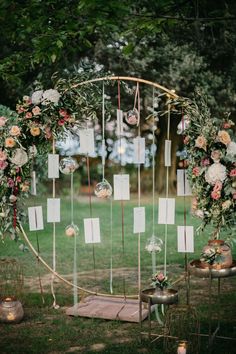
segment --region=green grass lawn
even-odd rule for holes
[[[49,279],[47,269],[38,264],[31,252],[23,252],[19,250],[19,245],[22,241],[15,242],[7,239],[0,246],[0,257],[14,257],[22,264],[26,281],[23,300],[25,311],[25,319],[18,325],[0,325],[1,334],[0,339],[0,353],[65,353],[70,352],[83,353],[164,353],[162,347],[162,341],[151,343],[146,339],[140,340],[140,330],[138,324],[123,323],[116,321],[66,317],[64,307],[73,305],[73,290],[61,282],[56,282],[55,286],[58,303],[62,306],[59,310],[53,310],[49,284],[45,279]],[[84,244],[83,218],[90,217],[89,199],[84,197],[75,201],[75,223],[81,228],[77,241],[78,285],[93,290],[109,293],[109,274],[111,254],[110,215],[110,201],[92,201],[92,216],[100,218],[102,243],[94,245],[95,269],[93,259],[93,246]],[[137,200],[134,196],[132,201],[124,203],[125,228],[124,257],[122,247],[121,224],[121,207],[120,202],[113,202],[113,250],[112,254],[113,266],[113,288],[115,293],[123,294],[123,277],[125,278],[126,294],[137,294],[138,236],[133,233],[133,207],[137,206]],[[62,218],[61,223],[56,226],[56,237],[57,271],[71,280],[73,271],[73,254],[74,240],[65,236],[64,229],[70,222],[70,205],[69,198],[63,197],[61,214]],[[184,255],[177,252],[177,236],[176,225],[184,225],[183,213],[184,207],[183,198],[176,198],[176,224],[168,227],[167,260],[168,277],[174,282],[184,271]],[[220,311],[222,322],[221,332],[226,336],[236,336],[236,299],[235,295],[236,285],[235,277],[222,280],[222,308],[214,308],[215,314]],[[151,256],[145,249],[146,240],[152,235],[152,209],[151,200],[145,196],[141,204],[146,207],[146,232],[141,235],[141,261],[142,287],[149,287],[152,273],[152,263]],[[208,280],[191,279],[191,303],[196,306],[201,320],[201,331],[207,333],[208,319],[208,298],[207,294]],[[40,254],[51,267],[52,263],[52,225],[45,223],[45,230],[38,232]],[[235,354],[233,341],[217,340],[214,347],[214,354]],[[203,235],[195,237],[195,253],[187,255],[189,260],[198,258],[203,246],[207,242],[209,235],[207,231]],[[199,220],[191,217],[190,210],[190,199],[186,199],[187,219],[187,225],[199,226]],[[184,304],[186,300],[185,282],[175,285],[179,291],[180,303]],[[45,305],[39,293],[38,278],[39,270],[41,275],[44,291]],[[32,244],[37,250],[36,232],[28,232],[27,224],[25,229]],[[38,198],[38,200],[30,200],[29,205],[43,205],[43,210],[46,211],[45,198]],[[164,250],[156,256],[158,269],[163,270]],[[164,240],[164,226],[155,224],[156,235]],[[206,338],[201,338],[201,354],[208,353]],[[216,284],[214,280],[212,302],[216,302]],[[213,315],[213,322],[216,323],[217,316]],[[152,325],[157,326],[154,316]],[[148,325],[145,320],[144,326]],[[236,254],[234,249],[234,259]]]

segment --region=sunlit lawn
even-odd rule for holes
[[[162,341],[151,343],[146,339],[140,342],[140,332],[139,325],[105,320],[66,317],[63,307],[56,311],[51,308],[52,300],[49,287],[44,286],[45,305],[39,293],[39,286],[31,289],[29,281],[26,281],[24,298],[25,318],[21,324],[14,326],[1,325],[0,353],[65,353],[69,352],[82,353],[164,353],[162,347]],[[125,280],[126,292],[130,294],[137,294],[138,240],[138,235],[133,233],[133,207],[137,206],[137,197],[133,195],[131,201],[124,203],[124,219],[125,229],[124,258],[122,246],[121,207],[120,202],[113,202],[112,253],[111,249],[110,202],[92,199],[92,217],[100,217],[101,233],[101,243],[94,245],[95,264],[93,260],[93,246],[84,243],[83,218],[90,217],[89,197],[76,198],[74,205],[75,214],[74,222],[79,226],[80,232],[77,241],[77,259],[78,285],[93,290],[109,293],[110,283],[110,262],[112,257],[113,267],[113,289],[115,293],[123,294],[123,276]],[[61,206],[61,223],[56,225],[56,271],[72,280],[73,267],[74,239],[65,236],[65,228],[70,222],[70,202],[69,197],[62,197]],[[167,257],[167,269],[169,278],[174,282],[184,271],[184,254],[177,253],[177,225],[184,225],[184,198],[176,198],[176,224],[168,226]],[[32,277],[38,279],[39,269],[42,279],[48,272],[47,268],[38,265],[37,261],[30,251],[23,252],[18,249],[23,240],[16,242],[7,239],[0,245],[0,257],[16,257],[23,266],[26,280]],[[222,281],[223,287],[222,305],[220,310],[222,321],[222,334],[227,336],[236,334],[235,304],[236,300],[233,290],[236,286],[234,277]],[[152,261],[151,256],[145,249],[146,240],[152,235],[152,203],[150,197],[146,196],[142,200],[141,205],[146,207],[146,232],[141,235],[141,263],[142,287],[148,287],[151,281],[152,269]],[[208,333],[208,281],[193,279],[191,287],[193,291],[191,301],[197,307],[201,321],[201,331]],[[46,198],[38,198],[38,200],[30,200],[28,205],[43,205],[45,226],[45,230],[38,232],[40,255],[52,267],[52,225],[46,223]],[[59,281],[56,285],[57,302],[62,306],[73,306],[73,290]],[[188,260],[199,258],[202,247],[207,242],[209,235],[206,230],[204,235],[195,236],[195,254],[188,254]],[[234,353],[234,343],[218,339],[213,352],[217,354],[229,354]],[[199,226],[200,221],[192,217],[190,211],[190,199],[185,199],[187,225]],[[165,229],[163,225],[157,225],[157,208],[155,208],[155,234],[163,240]],[[180,296],[180,303],[185,304],[185,282],[176,286]],[[36,232],[28,232],[27,224],[23,228],[37,251]],[[164,248],[157,256],[157,263],[158,269],[163,270]],[[208,353],[206,338],[201,338],[201,354]],[[216,302],[216,283],[214,282],[212,302]],[[217,311],[213,316],[216,325]],[[154,328],[158,325],[153,317]]]

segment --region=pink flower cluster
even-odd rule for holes
[[[0,151],[0,170],[4,170],[8,165],[8,162],[6,161],[7,159],[7,155],[1,148]]]
[[[223,182],[217,181],[214,186],[213,191],[212,190],[211,195],[212,199],[217,200],[221,197],[222,183]]]

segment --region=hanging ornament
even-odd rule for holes
[[[78,167],[78,164],[76,160],[71,157],[66,157],[60,160],[59,168],[60,172],[66,175],[72,174]]]
[[[152,237],[147,240],[145,248],[147,251],[151,253],[154,252],[158,253],[161,252],[163,244],[163,241],[161,239],[154,235],[152,235]]]
[[[95,194],[98,198],[105,199],[111,197],[112,193],[112,187],[109,182],[105,179],[103,181],[98,183],[95,187],[95,191],[94,189]]]
[[[67,237],[73,237],[78,236],[79,232],[79,227],[73,223],[72,223],[65,228],[65,233]]]
[[[139,119],[139,113],[137,109],[135,108],[133,109],[128,111],[125,115],[125,119],[126,123],[128,123],[130,125],[135,126],[133,125],[138,125]]]

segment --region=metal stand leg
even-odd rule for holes
[[[149,341],[151,338],[151,299],[149,296],[148,301],[148,323],[149,327],[148,331]]]

